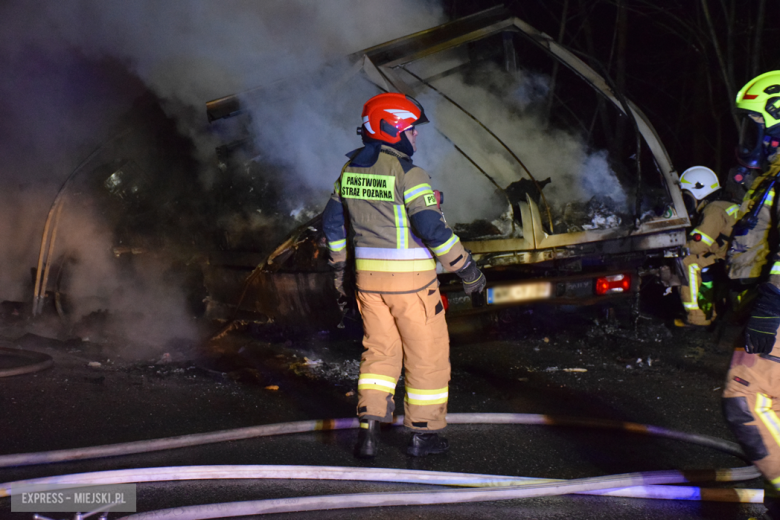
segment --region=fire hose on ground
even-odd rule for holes
[[[53,365],[53,360],[49,355],[42,353],[14,348],[0,347],[0,358],[7,357],[21,358],[25,363],[21,365],[5,368],[0,368],[0,378],[33,373],[49,368]]]
[[[389,469],[304,466],[241,466],[194,466],[107,471],[50,477],[0,484],[0,497],[21,493],[30,486],[53,485],[89,485],[207,479],[312,479],[353,480],[471,487],[475,489],[352,494],[249,501],[193,506],[129,515],[126,520],[177,518],[193,520],[286,512],[385,506],[424,505],[505,500],[576,493],[628,497],[763,503],[763,490],[727,488],[710,489],[686,486],[663,486],[669,484],[711,481],[725,482],[750,480],[761,476],[753,466],[703,471],[654,471],[569,480]],[[0,456],[0,467],[24,466],[148,452],[227,441],[285,434],[359,428],[358,419],[350,418],[282,423],[143,441],[74,449]],[[518,424],[610,429],[674,439],[712,448],[744,459],[744,455],[736,443],[708,436],[681,432],[653,426],[610,420],[600,420],[532,414],[448,414],[448,424]],[[403,416],[398,416],[393,425],[403,425]]]

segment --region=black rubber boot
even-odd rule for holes
[[[447,452],[449,448],[449,444],[447,440],[436,433],[428,433],[414,432],[411,437],[407,450],[407,454],[413,456],[420,457],[432,454],[439,454]]]
[[[355,447],[355,456],[359,458],[373,458],[377,455],[378,447],[377,434],[379,430],[379,421],[373,420],[361,420],[357,443]]]

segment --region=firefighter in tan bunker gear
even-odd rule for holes
[[[740,209],[728,256],[728,273],[732,283],[737,283],[746,288],[752,287],[757,295],[746,326],[743,344],[735,350],[727,377],[723,397],[723,413],[747,456],[776,489],[780,488],[780,355],[776,334],[780,326],[780,255],[776,235],[780,220],[777,197],[780,156],[777,152],[780,145],[780,70],[760,75],[744,86],[737,96],[736,106],[743,120],[737,154],[742,165],[761,172],[750,185]],[[777,504],[769,503],[770,518],[780,518],[777,511],[771,511]]]
[[[683,261],[687,285],[680,286],[680,296],[687,315],[685,322],[674,320],[677,326],[709,326],[716,315],[713,283],[716,264],[725,260],[729,242],[739,206],[731,202],[719,200],[711,200],[721,188],[716,174],[708,168],[701,166],[696,166],[686,170],[680,177],[681,189],[688,191],[697,202],[697,211],[700,215],[696,227],[691,231],[686,245],[689,252]]]
[[[448,331],[436,273],[436,259],[448,271],[460,275],[467,295],[481,291],[485,285],[485,277],[443,218],[427,173],[412,163],[411,156],[416,149],[417,125],[428,122],[421,105],[411,97],[396,93],[385,93],[373,97],[364,104],[360,132],[365,146],[349,154],[323,215],[324,227],[330,251],[336,288],[344,295],[343,280],[349,240],[354,254],[358,306],[363,320],[364,334],[358,389],[358,412],[360,427],[355,455],[364,459],[376,456],[378,425],[393,421],[395,389],[403,366],[405,380],[404,425],[413,432],[406,452],[414,457],[447,451],[449,443],[437,433],[445,428],[450,374]]]

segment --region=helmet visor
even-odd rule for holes
[[[737,148],[737,157],[742,164],[747,167],[752,168],[760,167],[763,156],[764,129],[763,120],[760,116],[747,112],[742,112],[740,116],[739,140]]]
[[[429,122],[429,120],[426,116],[423,108],[421,104],[417,100],[410,96],[406,95],[406,99],[415,105],[419,109],[420,113],[419,118],[412,125],[417,125],[424,124]]]

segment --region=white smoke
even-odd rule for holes
[[[433,86],[451,98],[484,124],[504,142],[524,164],[538,182],[550,177],[552,181],[543,191],[550,205],[561,206],[571,201],[586,202],[593,196],[610,197],[622,211],[626,204],[626,194],[608,164],[606,151],[591,151],[582,137],[570,130],[548,128],[539,109],[546,97],[545,77],[520,71],[513,78],[491,66],[481,71],[481,84],[468,84],[459,73],[432,82]],[[494,218],[507,208],[496,204],[495,186],[455,150],[447,140],[421,126],[420,152],[416,157],[427,164],[433,174],[441,177],[451,195],[445,208],[449,219],[458,222],[469,222],[477,218]],[[528,177],[522,166],[492,137],[478,124],[440,95],[422,87],[423,93],[419,99],[431,110],[435,124],[442,131],[503,188],[516,181]],[[501,82],[500,89],[494,87]]]
[[[286,106],[277,106],[277,115],[264,123],[277,144],[264,154],[292,166],[288,171],[291,183],[322,189],[331,184],[349,146],[346,130],[355,126],[345,115],[353,116],[372,89],[364,86],[353,99],[354,91],[319,91],[313,73],[329,62],[339,71],[338,59],[360,49],[443,22],[440,6],[434,1],[406,0],[343,0],[335,3],[310,0],[193,0],[186,2],[95,0],[50,1],[14,0],[0,4],[0,63],[4,71],[0,83],[5,112],[0,123],[0,249],[0,299],[29,300],[31,293],[30,268],[35,266],[43,226],[50,204],[66,176],[85,156],[108,137],[119,116],[130,109],[134,99],[148,89],[161,98],[166,112],[177,121],[179,131],[193,140],[200,169],[192,177],[200,180],[206,198],[215,175],[214,147],[222,143],[206,123],[205,103],[212,99],[293,77],[307,87],[295,92],[309,97],[292,96]],[[144,283],[121,272],[111,252],[111,234],[101,227],[100,215],[77,213],[68,204],[58,240],[62,247],[76,247],[81,260],[72,279],[72,293],[87,302],[89,293],[96,297],[93,309],[120,304],[126,311],[181,307],[182,296],[175,288],[155,283],[159,271],[148,266],[148,279]],[[170,335],[189,333],[186,315],[175,320],[162,319]]]
[[[312,0],[192,0],[185,2],[98,0],[11,0],[0,5],[0,65],[3,69],[0,90],[6,112],[0,124],[0,299],[26,300],[31,293],[30,270],[36,263],[43,223],[54,196],[68,173],[117,126],[117,120],[147,88],[160,98],[167,113],[177,121],[179,131],[193,141],[198,162],[192,177],[206,198],[219,173],[215,166],[214,147],[223,143],[220,133],[229,132],[229,124],[209,126],[205,116],[206,101],[264,86],[268,96],[253,108],[252,121],[262,162],[270,163],[288,188],[280,197],[291,200],[307,196],[323,205],[348,151],[361,145],[355,131],[363,102],[380,90],[355,76],[355,69],[343,58],[353,52],[444,22],[441,7],[434,0],[341,0],[335,3]],[[490,89],[466,83],[455,74],[433,83],[462,104],[513,148],[539,181],[549,176],[554,180],[544,191],[552,199],[582,200],[612,184],[616,200],[621,193],[602,153],[591,154],[577,136],[561,131],[545,130],[531,108],[545,95],[546,77],[520,74],[519,81]],[[100,215],[76,211],[69,204],[61,233],[61,246],[79,251],[80,270],[73,275],[71,291],[85,301],[96,294],[93,310],[121,303],[125,310],[181,308],[182,293],[160,281],[156,268],[149,267],[146,281],[124,275],[112,254],[111,233],[101,226]],[[432,128],[422,127],[415,161],[433,175],[435,187],[445,192],[445,210],[450,222],[468,222],[475,218],[491,218],[506,209],[494,186]],[[516,162],[476,125],[440,97],[423,87],[419,97],[436,124],[503,187],[524,177]],[[227,227],[261,227],[266,221],[261,213],[235,216]],[[164,320],[172,335],[190,331],[186,315]],[[456,63],[463,58],[454,51],[447,59]]]

